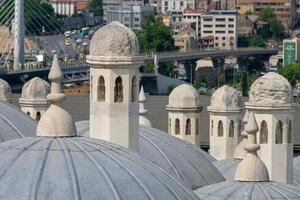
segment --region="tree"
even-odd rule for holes
[[[267,7],[268,8],[264,8],[261,10],[259,18],[267,22],[269,24],[264,26],[263,25],[263,30],[258,30],[258,34],[262,36],[262,37],[266,39],[265,36],[269,35],[268,36],[268,38],[272,37],[272,39],[276,40],[280,40],[284,38],[284,27],[280,21],[276,19],[276,16],[271,8]]]
[[[251,35],[253,36],[249,36],[247,40],[248,42],[248,46],[251,47],[265,47],[266,45],[266,41],[259,35]]]
[[[242,95],[244,96],[248,96],[248,92],[249,88],[247,74],[245,71],[242,75],[242,81],[241,85],[242,89]]]
[[[273,9],[269,7],[268,7],[261,9],[260,16],[259,15],[260,19],[261,19],[267,22],[269,22],[275,20],[276,20],[276,16],[273,12]]]
[[[272,32],[270,30],[270,26],[271,25],[268,24],[264,25],[260,28],[257,30],[257,34],[261,36],[263,39],[267,39],[271,37],[272,36]]]
[[[279,73],[283,76],[289,81],[292,86],[296,86],[294,85],[296,84],[299,79],[300,81],[300,63],[293,63],[281,68],[280,70],[279,68]]]
[[[91,12],[96,16],[102,16],[103,14],[103,4],[102,0],[92,0],[90,4],[89,3],[89,8],[90,12]]]
[[[141,30],[137,30],[135,31],[139,41],[140,47],[140,51],[143,53],[148,52],[146,53],[155,52],[159,52],[175,50],[177,49],[174,44],[174,41],[172,37],[170,28],[166,27],[163,23],[161,18],[160,17],[156,17],[152,14],[149,14],[145,16],[144,21],[142,25],[142,29]]]

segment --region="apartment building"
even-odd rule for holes
[[[296,19],[296,1],[292,0],[264,0],[260,1],[254,0],[239,0],[238,3],[238,9],[243,6],[248,5],[246,6],[252,5],[253,7],[254,14],[259,15],[261,10],[268,7],[273,9],[274,14],[275,14],[277,19],[287,28],[290,29],[294,27]]]
[[[59,14],[60,15],[72,16],[74,14],[84,9],[89,5],[90,1],[91,0],[49,0],[49,4],[53,7],[55,13]]]
[[[155,8],[153,6],[139,5],[129,5],[124,4],[122,5],[108,5],[106,11],[106,23],[109,23],[113,21],[118,21],[128,27],[137,29],[141,28],[144,18],[145,15],[150,13],[154,14],[154,12]]]
[[[237,12],[235,11],[220,10],[218,11],[212,11],[207,14],[201,16],[201,46],[204,48],[208,48],[231,49],[235,49],[237,46]]]
[[[176,12],[184,12],[185,9],[190,8],[194,9],[195,7],[195,0],[161,0],[161,13],[164,15]]]

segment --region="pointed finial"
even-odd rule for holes
[[[140,115],[144,115],[149,111],[145,109],[144,103],[146,100],[146,98],[143,87],[142,85],[140,90],[139,97],[139,113]]]
[[[249,112],[247,108],[245,114],[243,118],[243,122],[245,125],[248,121],[249,117]]]
[[[240,163],[237,168],[235,175],[235,180],[238,181],[247,181],[251,182],[264,181],[269,181],[269,177],[267,169],[264,163],[257,155],[257,151],[259,150],[260,146],[259,144],[256,144],[256,134],[258,130],[258,126],[254,115],[252,112],[249,115],[248,123],[247,124],[245,130],[247,132],[248,136],[247,144],[245,145],[245,149],[247,152],[246,158],[240,162]]]
[[[146,96],[144,92],[143,86],[142,85],[140,90],[139,97],[139,125],[143,125],[145,126],[152,127],[152,124],[144,115],[149,111],[145,109],[144,103],[146,100]]]
[[[65,98],[65,94],[61,91],[61,83],[63,76],[58,60],[57,55],[54,55],[52,66],[49,73],[48,77],[51,82],[51,92],[47,95],[47,99],[51,104],[48,110],[44,114],[41,118],[38,124],[37,129],[37,136],[50,137],[61,137],[76,136],[76,130],[75,125],[70,114],[62,108],[62,103]]]

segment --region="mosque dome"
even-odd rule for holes
[[[242,100],[241,95],[239,91],[227,85],[224,85],[216,90],[213,94],[211,98],[211,102],[209,107],[208,108],[209,110],[216,111],[240,111],[242,106]]]
[[[21,99],[31,99],[31,100],[35,99],[37,100],[46,99],[46,96],[49,94],[50,90],[50,85],[44,80],[38,77],[36,77],[32,79],[25,83],[22,89]]]
[[[130,57],[135,56],[139,54],[139,45],[138,40],[136,36],[133,31],[122,24],[120,22],[114,21],[96,31],[93,36],[90,43],[90,56],[116,57]]]
[[[287,79],[277,73],[273,72],[270,72],[257,79],[252,85],[249,94],[249,102],[247,102],[248,105],[259,106],[279,106],[283,104],[288,104],[292,103],[292,88],[290,84]]]
[[[0,125],[1,129],[0,134],[0,142],[3,142],[8,140],[15,139],[22,137],[26,137],[36,135],[34,134],[37,125],[36,122],[23,112],[17,108],[10,104],[5,102],[0,102],[0,108],[1,112],[0,117]]]
[[[0,101],[10,101],[12,93],[10,85],[4,80],[2,79],[0,79]]]
[[[168,172],[179,180],[184,183],[184,185],[194,190],[200,187],[219,182],[224,180],[223,176],[219,172],[212,163],[216,160],[198,147],[191,144],[183,140],[174,137],[162,131],[149,127],[140,125],[140,137],[139,150],[140,155]],[[75,123],[76,125],[78,135],[89,137],[89,121],[81,121]]]
[[[174,89],[173,90],[169,96],[169,105],[167,105],[167,109],[171,110],[174,109],[200,109],[202,108],[200,100],[200,97],[197,91],[193,86],[187,84],[183,84],[178,86]]]
[[[141,115],[139,117],[139,125],[148,126],[148,127],[152,127],[152,124],[149,119],[148,120],[145,116]]]
[[[295,199],[300,199],[300,188],[297,186],[293,186],[293,185],[276,182],[246,182],[228,181],[223,182],[207,186],[206,186],[195,191],[199,198],[209,200],[221,200],[225,199],[232,200],[239,200],[243,199],[256,200],[274,199],[278,200]]]
[[[0,199],[66,199],[160,199],[183,199],[187,200],[198,199],[192,191],[186,188],[170,175],[138,155],[121,147],[108,142],[89,138],[77,137],[28,137],[26,138],[11,140],[0,144],[0,169],[2,172]]]

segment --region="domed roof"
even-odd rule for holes
[[[22,91],[21,98],[24,99],[46,99],[46,96],[49,94],[50,90],[50,85],[44,80],[38,77],[36,77],[32,79],[25,83],[22,89]]]
[[[240,111],[242,106],[242,100],[241,95],[239,91],[227,85],[224,85],[216,90],[213,94],[211,98],[211,102],[209,108],[208,106],[208,110],[215,111]]]
[[[246,182],[228,181],[223,182],[207,186],[197,189],[195,192],[200,198],[208,200],[221,200],[225,199],[230,200],[240,200],[244,199],[255,200],[264,200],[268,199],[270,200],[274,199],[279,200],[292,200],[300,199],[300,188],[297,186],[293,186],[293,185],[276,182]]]
[[[10,101],[12,93],[10,85],[4,80],[2,79],[0,79],[0,101]]]
[[[145,158],[163,169],[184,183],[188,187],[193,189],[193,190],[203,186],[219,182],[224,180],[224,178],[211,162],[216,160],[198,147],[187,142],[174,137],[162,131],[150,127],[140,126],[140,137],[139,150],[141,155]],[[87,121],[75,122],[77,129],[78,135],[89,136],[89,122]]]
[[[227,180],[234,180],[234,178],[237,167],[241,161],[242,159],[231,158],[229,159],[220,160],[212,163],[214,164],[214,165],[218,170],[225,178]]]
[[[0,118],[0,142],[4,142],[5,141],[22,137],[34,136],[37,125],[35,121],[23,112],[17,108],[10,104],[5,102],[0,102],[0,111],[1,109]]]
[[[152,127],[152,124],[149,119],[148,119],[142,115],[140,115],[139,118],[139,125],[144,125],[145,126]]]
[[[0,199],[62,199],[66,200],[81,199],[169,199],[183,200],[198,199],[192,191],[186,188],[170,175],[163,170],[136,154],[119,146],[99,140],[81,137],[28,137],[26,138],[11,140],[0,144],[0,168],[2,175],[0,182],[2,186],[0,192]]]
[[[273,72],[270,72],[257,79],[252,85],[249,94],[249,102],[247,102],[248,105],[259,106],[279,106],[279,105],[292,103],[292,88],[290,84],[287,79],[277,73]]]
[[[178,86],[170,93],[169,98],[169,105],[167,105],[167,109],[181,109],[186,108],[186,109],[190,108],[197,109],[201,109],[200,96],[197,91],[193,86],[187,84],[183,84]]]
[[[114,21],[96,31],[93,36],[90,43],[90,56],[119,57],[130,57],[135,56],[139,54],[139,45],[138,40],[134,32],[119,22]]]

